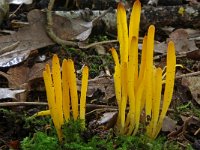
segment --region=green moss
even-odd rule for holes
[[[181,105],[178,107],[177,108],[178,112],[185,112],[190,113],[190,114],[200,118],[200,110],[197,105],[196,107],[190,100],[188,103]]]
[[[131,149],[144,150],[155,150],[153,149],[157,150],[161,150],[163,148],[163,144],[165,140],[165,138],[159,138],[156,140],[152,140],[148,138],[148,137],[144,135],[139,135],[141,136],[125,136],[117,137],[116,142],[118,148],[116,149],[121,150],[127,150]]]
[[[55,137],[51,137],[46,134],[42,132],[38,132],[34,134],[33,138],[28,137],[24,138],[24,139],[21,143],[21,148],[24,150],[61,150],[61,148],[58,143],[58,139]]]
[[[104,41],[106,41],[110,39],[105,35],[96,35],[98,36],[95,35],[93,36],[91,36],[89,40],[89,43],[99,42]]]
[[[53,149],[60,150],[179,150],[181,149],[178,144],[174,141],[171,142],[167,141],[166,137],[161,136],[154,140],[151,139],[146,136],[141,134],[137,136],[116,136],[111,132],[102,137],[93,134],[95,134],[95,133],[89,130],[82,130],[81,125],[82,121],[80,120],[75,121],[71,120],[69,122],[64,124],[62,128],[63,132],[63,142],[59,144],[58,139],[55,130],[52,125],[52,129],[48,132],[40,132],[35,133],[33,137],[27,137],[21,142],[21,146],[23,150],[35,149],[40,150],[44,149],[49,150]],[[192,146],[188,146],[188,150],[190,150]],[[104,132],[106,131],[101,131]]]

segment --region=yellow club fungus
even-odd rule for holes
[[[129,47],[128,40],[128,30],[127,23],[126,12],[125,8],[124,8],[122,3],[119,3],[118,6],[117,11],[118,9],[117,14],[117,24],[119,24],[118,34],[118,38],[120,45],[120,56],[121,60],[119,61],[123,62],[127,62],[128,60],[128,45]]]
[[[147,37],[147,43],[146,66],[146,72],[144,73],[148,74],[146,76],[146,84],[145,82],[146,90],[146,103],[145,101],[146,105],[145,109],[146,115],[146,121],[148,125],[147,126],[147,134],[150,134],[151,130],[151,124],[150,124],[152,116],[151,117],[152,108],[152,104],[153,90],[152,86],[153,82],[152,80],[153,70],[153,59],[154,45],[154,41],[155,27],[152,25],[151,25],[148,30]]]
[[[130,18],[129,29],[129,54],[131,50],[132,51],[138,52],[138,42],[139,36],[138,38],[139,34],[140,20],[141,8],[141,4],[139,0],[136,0],[133,6]],[[134,70],[135,76],[135,81],[137,81],[138,77],[138,65],[137,65],[136,65],[134,69],[135,71]],[[134,42],[135,47],[131,46],[132,38],[135,37],[136,39],[135,44]],[[134,59],[135,63],[138,64],[138,55],[137,53],[134,57]],[[134,48],[136,49],[133,49]],[[129,56],[130,58],[130,55]]]
[[[46,110],[42,111],[35,113],[32,117],[44,116],[49,115],[50,115],[50,110]]]
[[[61,125],[59,118],[58,119],[57,108],[58,108],[55,100],[55,90],[54,83],[53,83],[51,74],[49,65],[47,64],[45,68],[45,71],[43,71],[43,75],[46,91],[47,95],[47,99],[50,111],[51,116],[55,127],[58,135],[59,140],[61,141],[62,140],[62,136]]]
[[[160,116],[158,122],[156,129],[156,131],[154,135],[153,136],[155,139],[158,134],[162,126],[163,121],[166,114],[169,106],[171,102],[172,98],[173,91],[174,87],[175,74],[176,66],[176,62],[175,47],[173,42],[171,40],[168,44],[167,57],[167,62],[166,75],[166,79],[164,95],[163,103]]]
[[[136,108],[135,92],[133,92],[135,87],[135,74],[136,66],[138,65],[134,58],[138,54],[136,45],[137,41],[136,37],[133,37],[131,42],[131,46],[129,47],[133,50],[129,50],[129,54],[128,69],[128,78],[127,76],[128,82],[128,88],[129,104],[130,107],[127,117],[126,125],[130,124],[128,131],[128,135],[129,135],[133,132],[134,128],[135,121],[134,117],[135,119],[135,106]],[[131,68],[133,69],[130,69]]]
[[[57,116],[59,120],[60,125],[63,125],[64,121],[62,107],[62,85],[61,78],[60,65],[59,60],[57,55],[53,55],[52,66],[52,74],[54,86],[55,94],[55,100],[57,112]]]
[[[68,62],[69,76],[69,83],[70,95],[71,99],[72,111],[74,120],[78,119],[78,96],[77,91],[76,76],[74,66],[74,64],[72,60],[68,60],[67,64]]]
[[[120,110],[121,119],[120,117],[121,122],[121,126],[120,131],[122,133],[124,133],[125,119],[126,113],[127,97],[128,96],[127,93],[128,95],[127,90],[127,64],[125,61],[123,64],[122,62],[121,73],[122,71],[121,76],[121,86],[122,90],[121,103],[120,108],[121,112]]]
[[[67,123],[70,118],[70,107],[71,109],[70,103],[72,106],[72,111],[73,119],[75,120],[79,117],[84,120],[85,120],[85,113],[87,85],[88,79],[88,68],[85,66],[83,70],[82,81],[81,98],[80,107],[81,114],[78,114],[78,98],[76,80],[76,76],[73,61],[69,59],[69,60],[64,59],[62,65],[62,79],[61,76],[61,70],[59,62],[57,55],[53,55],[52,66],[52,73],[51,75],[50,67],[48,64],[45,66],[45,70],[43,71],[43,75],[46,91],[49,110],[43,111],[41,111],[32,116],[33,117],[48,115],[50,114],[52,118],[54,125],[56,129],[59,140],[62,141],[62,132],[61,128],[65,120]]]
[[[138,39],[140,19],[141,8],[141,4],[139,0],[135,0],[131,14],[129,28],[129,36],[127,33],[127,26],[126,13],[122,3],[119,3],[117,9],[117,24],[118,38],[120,46],[119,50],[120,52],[119,59],[115,49],[111,47],[111,51],[115,64],[115,71],[114,76],[115,90],[117,102],[119,109],[117,123],[116,122],[117,129],[117,133],[129,135],[135,135],[139,129],[140,117],[141,113],[145,110],[146,118],[146,123],[147,135],[152,138],[155,138],[158,134],[170,103],[171,101],[173,91],[176,61],[175,54],[174,46],[173,42],[169,42],[167,58],[167,67],[165,85],[165,90],[163,104],[161,114],[160,112],[161,94],[163,81],[162,70],[161,68],[156,68],[153,63],[154,41],[155,28],[152,24],[148,30],[147,36],[144,37],[143,41],[141,61],[140,66],[138,63]],[[127,106],[130,109],[126,115]]]
[[[153,137],[154,133],[155,135],[156,129],[156,128],[159,116],[160,108],[161,93],[162,89],[162,69],[160,68],[156,68],[155,75],[155,90],[153,96],[152,114],[152,125],[153,125],[152,129],[152,133],[151,137]]]
[[[85,123],[84,125],[85,121],[85,113],[86,107],[85,109],[86,105],[86,96],[88,84],[88,71],[89,73],[88,68],[86,65],[83,69],[82,74],[82,81],[81,90],[80,105],[80,119],[83,120],[83,128],[85,128]]]
[[[68,70],[69,70],[68,68],[68,64],[66,59],[64,59],[62,65],[62,84],[63,92],[62,90],[63,98],[63,111],[66,122],[68,122],[68,121],[70,118],[70,100],[69,85],[69,77],[68,73],[69,75]]]

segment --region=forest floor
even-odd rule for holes
[[[116,41],[117,37],[116,24],[113,30],[107,28],[107,24],[101,20],[95,26],[88,26],[84,29],[78,27],[76,31],[69,30],[72,28],[67,21],[61,18],[55,17],[57,24],[53,27],[57,34],[64,39],[72,41],[78,45],[63,45],[57,44],[50,39],[46,33],[44,24],[46,19],[44,13],[48,3],[42,0],[36,0],[29,4],[9,4],[10,8],[8,10],[5,6],[0,6],[0,10],[7,10],[7,15],[0,16],[0,75],[0,149],[21,149],[32,143],[30,142],[35,133],[39,133],[38,138],[42,145],[59,146],[50,140],[42,141],[45,137],[40,132],[55,134],[55,130],[51,129],[52,123],[49,117],[39,117],[32,120],[30,118],[33,114],[39,111],[48,109],[46,95],[42,73],[46,64],[51,64],[52,54],[57,54],[61,63],[63,59],[70,58],[74,61],[78,81],[81,79],[81,70],[84,65],[89,66],[89,90],[87,94],[86,120],[87,130],[76,137],[71,134],[67,134],[69,138],[73,139],[81,145],[65,145],[65,149],[83,149],[89,147],[96,146],[100,149],[175,149],[200,149],[200,30],[194,26],[181,28],[181,25],[156,29],[154,58],[156,66],[164,67],[166,60],[166,42],[170,39],[174,40],[177,48],[177,64],[181,64],[184,67],[177,67],[174,91],[172,101],[166,117],[161,131],[157,139],[154,141],[145,136],[141,125],[139,133],[134,137],[116,136],[114,132],[114,125],[116,121],[117,111],[117,104],[114,91],[113,75],[114,71],[114,62],[110,50],[111,46],[119,50],[119,45]],[[88,5],[77,1],[70,2],[65,6],[65,0],[55,3],[53,10],[72,11],[76,12],[83,18],[75,19],[70,19],[74,26],[80,23],[86,23],[88,12],[91,13],[100,6],[102,10],[107,10],[109,5],[116,9],[117,4],[114,0],[107,4],[99,0],[101,6],[88,1]],[[190,1],[177,5],[181,8],[187,5],[200,5],[200,1]],[[71,132],[79,134],[76,124],[72,122]],[[89,12],[88,10],[80,14],[78,9],[84,9],[86,6],[91,7]],[[126,7],[131,9],[132,3],[128,1],[124,1]],[[148,29],[140,31],[140,41]],[[77,42],[78,35],[85,39],[80,42]],[[105,44],[95,44],[91,46],[90,44],[107,41]],[[165,6],[148,6],[150,7],[165,7]],[[108,22],[112,25],[112,18]],[[69,29],[65,27],[69,24]],[[68,123],[67,128],[71,126]],[[70,132],[66,129],[66,133]],[[64,24],[64,29],[61,28]],[[52,149],[47,147],[46,149]]]

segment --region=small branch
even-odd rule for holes
[[[4,107],[19,106],[30,106],[34,105],[43,106],[47,106],[47,103],[45,102],[2,102],[1,104],[0,102],[0,107]]]
[[[93,19],[92,22],[93,24],[103,17],[109,12],[113,10],[113,8],[111,6],[110,8],[106,10],[100,15]]]
[[[53,25],[52,12],[51,13],[55,0],[50,0],[48,5],[47,14],[47,25],[46,29],[47,33],[52,40],[56,43],[62,45],[74,46],[78,46],[79,45],[75,42],[63,40],[61,39],[57,36],[55,34],[53,30],[53,26],[52,28]]]
[[[54,33],[53,28],[53,21],[52,14],[51,10],[52,11],[55,0],[50,0],[48,5],[47,14],[47,25],[46,30],[49,37],[56,43],[62,45],[74,46],[76,47],[78,46],[77,42],[70,41],[64,40],[60,38]],[[104,11],[104,13],[103,13],[94,19],[93,18],[92,23],[94,23],[98,20],[104,16],[109,12],[112,10],[111,6],[108,10]]]
[[[108,112],[114,111],[118,111],[118,109],[116,108],[98,108],[100,109],[95,109],[87,113],[86,112],[86,116],[87,116],[95,112],[100,111],[110,111]]]
[[[105,44],[110,43],[115,43],[119,41],[117,40],[108,40],[110,41],[105,41],[97,42],[87,45],[83,45],[79,44],[79,46],[78,44],[79,48],[84,49],[88,49],[97,45]]]
[[[0,50],[0,55],[2,55],[9,52],[13,51],[19,44],[21,42],[18,41],[16,42],[15,43],[1,49]]]
[[[181,75],[177,76],[176,75],[176,79],[179,79],[185,77],[195,76],[200,75],[200,71],[196,71],[198,72],[194,72]]]
[[[2,102],[1,104],[0,102],[0,107],[4,107],[19,106],[30,106],[35,105],[42,106],[46,106],[49,104],[46,102]],[[92,104],[86,104],[86,107],[92,109],[97,109],[101,108],[100,109],[104,108],[108,108],[117,109],[117,106],[100,105]]]

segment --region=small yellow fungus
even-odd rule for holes
[[[130,18],[129,31],[129,36],[127,30],[127,24],[125,8],[123,7],[122,3],[119,3],[117,9],[117,22],[118,38],[120,46],[120,52],[119,59],[115,49],[111,47],[111,51],[115,64],[115,69],[114,78],[116,98],[119,110],[118,113],[118,117],[116,125],[118,130],[116,132],[120,134],[132,135],[136,134],[139,128],[140,120],[140,116],[145,108],[146,120],[146,125],[147,135],[152,138],[156,138],[161,128],[163,121],[172,98],[174,83],[176,62],[175,51],[173,42],[169,42],[168,46],[167,59],[167,63],[166,72],[164,75],[161,68],[156,68],[153,63],[154,45],[154,40],[155,28],[152,24],[148,30],[147,36],[144,37],[143,41],[141,62],[139,67],[138,60],[138,38],[140,21],[141,5],[140,1],[136,0],[134,3]],[[165,87],[164,98],[162,107],[160,106],[161,101],[161,97],[162,85],[165,81]],[[164,82],[163,78],[166,74],[166,79]],[[127,107],[129,108],[128,113],[126,113]],[[160,114],[160,109],[161,107],[162,111]]]
[[[83,128],[85,128],[85,123],[84,125],[85,121],[85,113],[86,107],[85,109],[86,105],[86,96],[88,84],[88,71],[89,73],[88,68],[86,65],[83,69],[82,74],[82,83],[81,90],[80,105],[80,119],[83,120],[84,124],[83,122]]]

